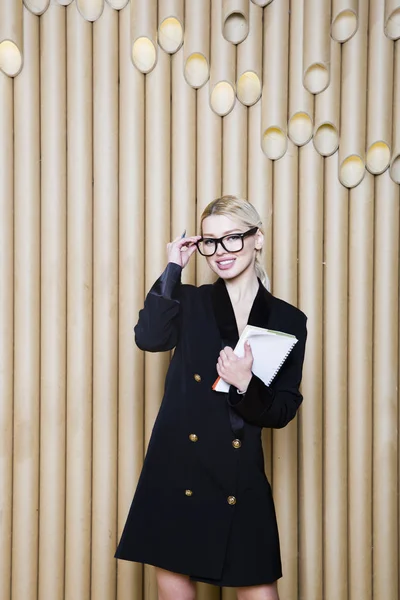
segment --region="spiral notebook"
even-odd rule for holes
[[[266,385],[270,385],[289,355],[298,340],[294,335],[249,325],[247,325],[243,331],[237,344],[234,350],[235,354],[241,358],[244,354],[244,344],[247,339],[250,344],[254,359],[252,372],[262,380]],[[218,376],[211,389],[220,392],[228,392],[230,385]]]

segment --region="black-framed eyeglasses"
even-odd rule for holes
[[[202,238],[195,243],[201,255],[208,257],[214,255],[217,249],[219,243],[225,251],[232,253],[238,252],[242,250],[244,245],[244,238],[253,235],[258,231],[258,227],[254,227],[247,231],[242,233],[234,233],[228,234],[219,238]]]

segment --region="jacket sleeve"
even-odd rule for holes
[[[134,329],[135,337],[135,342],[140,349],[151,352],[169,351],[176,346],[179,335],[179,325],[181,277],[182,268],[177,263],[168,263],[167,267],[159,278],[154,284],[147,295],[144,303],[144,307],[139,312],[139,319]]]
[[[276,378],[270,386],[266,386],[254,373],[245,395],[239,395],[235,387],[231,385],[228,396],[228,402],[245,421],[261,427],[276,428],[283,428],[294,418],[303,398],[299,390],[301,382],[307,332],[305,315],[301,314],[301,324],[292,329],[298,341]]]

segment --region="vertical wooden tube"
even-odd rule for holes
[[[284,157],[274,163],[273,258],[273,294],[292,304],[297,305],[298,225],[298,148],[290,141],[289,148]],[[273,430],[273,491],[279,530],[284,578],[279,583],[279,592],[283,598],[296,598],[298,593],[298,504],[297,500],[298,478],[297,452],[298,442],[298,420],[296,419],[282,430]]]
[[[293,143],[299,146],[306,144],[311,138],[313,126],[314,100],[314,96],[303,86],[303,62],[304,2],[292,2],[290,9],[289,70],[289,93],[288,134]]]
[[[128,4],[129,0],[106,0],[107,2],[110,6],[111,7],[117,10],[121,10]]]
[[[331,39],[331,77],[329,87],[315,97],[315,126],[313,139],[314,145],[318,152],[324,156],[330,156],[338,149],[339,143],[340,115],[340,92],[341,88],[340,84],[341,64],[341,45],[337,42]]]
[[[372,359],[373,285],[373,243],[374,193],[373,178],[368,172],[362,183],[350,192],[349,237],[349,309],[348,384],[349,388],[348,405],[348,501],[349,563],[351,567],[349,571],[349,600],[372,600]]]
[[[368,89],[367,112],[367,141],[366,164],[369,171],[373,174],[380,174],[389,166],[392,130],[393,75],[393,42],[384,35],[384,17],[381,0],[370,0],[369,14],[368,63]]]
[[[147,0],[144,2],[141,0],[131,0],[130,4],[131,42],[131,56],[133,64],[143,73],[149,73],[154,67],[157,61],[157,0]]]
[[[347,598],[348,593],[347,518],[347,496],[348,492],[347,477],[347,407],[348,285],[348,229],[349,191],[338,181],[338,152],[325,160],[324,187],[325,191],[324,246],[325,250],[324,333],[325,344],[323,373],[324,383],[324,452],[324,522],[325,526],[324,561],[324,600],[332,600]]]
[[[178,237],[186,230],[187,235],[196,235],[196,91],[186,84],[183,73],[183,48],[172,59],[172,105],[171,146],[172,150],[171,181],[171,222],[172,226],[171,239]],[[194,256],[183,271],[182,278],[184,282],[195,283],[195,270],[196,262]]]
[[[385,0],[385,9],[384,22],[385,34],[391,39],[396,40],[400,38],[400,0]]]
[[[170,225],[170,143],[171,139],[170,126],[170,114],[171,110],[170,99],[171,90],[170,65],[170,57],[160,49],[157,67],[146,77],[146,101],[145,184],[146,188],[145,209],[145,287],[147,291],[165,268],[167,260],[166,247],[171,238]],[[169,352],[155,354],[147,353],[145,357],[145,445],[147,446],[155,419],[158,412],[163,393],[165,376],[169,361]],[[155,600],[157,596],[155,577],[152,567],[145,567],[144,600]]]
[[[246,198],[247,186],[247,132],[248,110],[245,106],[238,102],[231,113],[223,119],[223,145],[222,154],[223,158],[222,171],[222,194],[231,194],[242,198]]]
[[[249,108],[248,117],[248,185],[247,198],[256,208],[262,221],[265,234],[263,252],[262,250],[263,263],[268,275],[268,289],[271,290],[272,267],[272,215],[273,193],[273,162],[267,158],[262,150],[260,142],[261,98],[255,105]],[[265,467],[265,471],[270,482],[272,482],[272,433],[270,429],[263,429],[262,434]]]
[[[20,71],[22,67],[22,59],[23,35],[22,31],[23,11],[22,0],[3,0],[0,3],[0,70],[8,76],[16,76]]]
[[[39,544],[39,578],[38,599],[64,600],[65,500],[65,459],[66,441],[65,437],[66,397],[66,276],[66,124],[66,29],[65,8],[52,4],[40,19],[41,77],[40,88],[41,110],[41,345],[40,459],[40,513]]]
[[[394,83],[393,106],[393,110],[392,125],[393,129],[392,134],[392,155],[390,167],[390,174],[394,182],[400,183],[400,41],[395,41],[394,64]]]
[[[42,15],[48,8],[50,3],[50,0],[23,0],[24,4],[28,10],[34,14],[38,15]]]
[[[248,0],[222,0],[222,17],[221,21],[223,37],[232,44],[239,44],[245,40],[249,32],[249,4]],[[213,26],[217,26],[216,22]]]
[[[159,0],[158,5],[158,42],[165,52],[173,54],[181,47],[183,41],[184,17],[184,0]]]
[[[373,598],[398,598],[399,592],[398,572],[399,564],[398,466],[398,337],[399,315],[398,297],[399,285],[399,188],[390,178],[387,172],[375,179],[375,239],[374,304],[373,391],[374,395],[373,410],[373,556]]]
[[[79,11],[84,19],[93,22],[100,18],[103,12],[104,8],[104,0],[76,0],[77,6]]]
[[[273,0],[251,0],[254,4],[260,6],[260,7],[264,7],[269,4]]]
[[[211,110],[209,103],[209,93],[210,83],[197,91],[197,223],[196,230],[200,234],[200,216],[207,204],[221,195],[222,185],[222,119]],[[213,277],[204,257],[197,253],[196,276],[198,284],[211,282]]]
[[[342,43],[346,42],[354,35],[357,30],[358,24],[358,8],[359,0],[332,0],[331,31],[331,38],[337,42]]]
[[[323,597],[322,584],[322,405],[322,352],[323,330],[322,320],[323,298],[322,288],[323,284],[322,262],[323,234],[323,159],[316,151],[311,141],[310,142],[300,149],[299,164],[299,305],[308,317],[308,334],[307,349],[304,366],[302,387],[304,402],[300,412],[299,429],[299,507],[300,533],[299,545],[300,561],[299,582],[300,596],[312,600],[319,600]]]
[[[209,77],[210,47],[210,4],[211,0],[197,0],[194,2],[190,0],[186,0],[185,5],[185,31],[184,54],[184,75],[188,84],[195,88],[198,88],[205,84]]]
[[[12,562],[12,598],[16,600],[37,600],[38,543],[39,457],[40,318],[40,188],[39,75],[39,18],[24,8],[24,46],[26,53],[24,69],[15,81],[14,92],[14,228],[14,259],[15,263],[14,296],[14,422],[13,487]]]
[[[144,186],[144,161],[145,143],[144,132],[145,76],[133,66],[130,57],[130,6],[126,6],[119,14],[120,99],[119,104],[119,289],[118,352],[119,356],[118,367],[118,540],[121,535],[140,473],[143,461],[144,371],[144,353],[135,346],[133,336],[133,326],[137,321],[139,309],[143,306],[144,290]],[[142,600],[142,564],[117,561],[117,600]]]
[[[331,5],[330,0],[304,0],[304,21],[303,56],[303,82],[306,89],[314,94],[318,94],[328,87],[330,80],[330,27]]]
[[[341,139],[339,149],[339,176],[341,183],[347,187],[355,187],[360,183],[365,174],[366,115],[367,81],[367,55],[368,7],[367,3],[361,2],[359,6],[359,25],[356,34],[342,47],[341,112]]]
[[[92,122],[93,118],[92,69],[92,24],[82,18],[73,2],[67,9],[67,144],[67,325],[67,408],[66,501],[65,588],[65,600],[89,600],[90,590],[92,440],[92,303],[93,297],[92,264],[93,219],[92,196],[93,163],[92,158]]]
[[[13,81],[4,74],[0,72],[0,130],[2,134],[0,138],[0,332],[0,361],[2,372],[0,379],[0,502],[2,516],[0,527],[0,598],[11,598],[11,583],[10,579],[11,567],[12,500],[12,471],[13,437],[12,427],[13,417],[13,373],[14,363],[13,359],[14,295],[14,284],[13,197],[14,193],[13,184],[14,159],[13,136]]]
[[[263,74],[262,113],[262,126],[261,139],[263,151],[269,159],[279,159],[284,155],[287,149],[287,115],[288,103],[287,98],[288,82],[289,0],[281,0],[277,2],[272,2],[264,11]]]
[[[223,37],[220,25],[222,18],[222,0],[211,0],[211,61],[210,84],[210,104],[215,113],[220,116],[226,116],[233,108],[235,101],[235,81],[236,51],[235,47]]]
[[[73,0],[56,0],[59,4],[63,6],[67,6],[73,2]]]
[[[117,496],[117,401],[118,329],[118,13],[106,5],[102,17],[93,25],[93,124],[94,180],[93,262],[94,274],[93,316],[93,396],[92,543],[91,596],[97,600],[108,599],[114,595],[116,583],[116,564],[113,558],[116,546]]]
[[[255,104],[261,96],[262,84],[262,20],[263,14],[261,8],[250,2],[249,15],[249,33],[245,41],[238,46],[237,53],[237,69],[236,80],[237,96],[241,103],[248,106]]]

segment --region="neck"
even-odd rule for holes
[[[259,283],[252,264],[249,269],[247,269],[238,276],[233,279],[229,279],[224,282],[232,302],[236,303],[248,298],[254,299],[259,289]]]

